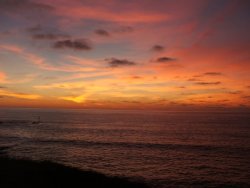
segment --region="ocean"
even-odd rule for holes
[[[86,170],[92,170],[113,176],[122,176],[145,181],[153,187],[161,188],[172,187],[250,187],[250,113],[222,112],[178,112],[123,110],[83,110],[27,109],[2,109],[0,111],[0,147],[7,147],[5,155],[17,158],[24,158],[36,160],[48,160]],[[38,117],[40,117],[40,123],[37,123]]]

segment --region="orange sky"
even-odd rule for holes
[[[69,0],[11,0],[0,2],[0,107],[29,107],[86,108],[177,109],[212,108],[250,107],[250,15],[249,0],[223,0],[219,1],[201,0],[138,0],[132,1],[112,0],[104,2],[99,0]]]

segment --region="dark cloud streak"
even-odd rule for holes
[[[110,67],[115,67],[128,66],[132,66],[137,64],[135,62],[124,59],[121,59],[111,58],[109,59],[105,59],[106,63],[107,61]]]
[[[27,31],[33,33],[37,32],[42,31],[42,27],[39,25],[38,25],[31,27],[27,28]]]
[[[138,76],[133,76],[130,78],[135,79],[142,79],[144,77]]]
[[[242,91],[231,91],[227,93],[231,94],[236,95],[243,93],[242,92]]]
[[[219,81],[215,82],[196,82],[197,85],[218,85],[222,83]]]
[[[164,51],[165,47],[160,45],[154,45],[152,48],[152,50],[156,52],[160,52]]]
[[[243,99],[250,99],[250,95],[245,95],[247,96],[242,96]]]
[[[156,62],[163,63],[171,62],[177,60],[175,58],[167,57],[160,57],[156,59]]]
[[[122,26],[117,29],[113,31],[116,31],[114,32],[121,33],[127,33],[135,31],[134,30],[134,28],[130,26]]]
[[[34,39],[43,40],[56,40],[64,38],[69,38],[69,37],[68,35],[58,34],[46,33],[48,34],[36,34],[32,35],[33,40]]]
[[[60,40],[55,42],[53,47],[56,49],[66,49],[66,48],[70,49],[79,50],[83,50],[87,51],[88,50],[92,50],[92,47],[89,41],[85,39],[81,39],[71,40],[67,39],[69,40]]]
[[[107,37],[110,36],[110,33],[107,31],[103,29],[97,29],[99,30],[95,30],[95,33],[98,35]]]
[[[193,82],[196,81],[202,81],[199,79],[195,78],[191,78],[186,81],[189,81]]]
[[[220,72],[207,72],[205,73],[203,74],[205,75],[214,76],[218,76],[223,74]]]
[[[0,0],[0,10],[4,12],[12,12],[17,13],[24,12],[29,11],[27,12],[33,11],[31,12],[45,11],[49,11],[54,9],[55,8],[49,5],[32,1],[28,0]]]

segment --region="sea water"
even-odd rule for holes
[[[143,180],[155,187],[250,187],[250,114],[246,112],[178,112],[156,111],[116,110],[63,110],[41,109],[0,109],[0,147],[7,148],[5,155],[18,158],[26,158],[36,160],[48,160],[86,170],[92,170],[114,176],[123,176]]]

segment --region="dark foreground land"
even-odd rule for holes
[[[109,177],[104,175],[100,173],[88,171],[82,171],[74,168],[68,167],[50,162],[41,162],[25,160],[13,159],[5,158],[0,156],[0,188],[18,188],[22,187],[33,188],[64,188],[68,187],[72,188],[76,187],[97,188],[105,188],[103,187],[112,188],[144,188],[148,187],[146,184],[138,182],[134,182],[124,178],[116,177]]]

